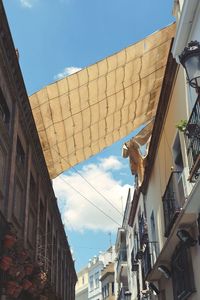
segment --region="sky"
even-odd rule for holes
[[[173,0],[145,0],[141,1],[131,0],[5,0],[3,1],[15,46],[18,50],[20,56],[19,60],[28,94],[30,95],[56,80],[71,74],[108,56],[140,40],[174,21],[172,14]],[[123,212],[129,187],[133,187],[133,179],[129,167],[129,161],[121,156],[122,144],[138,132],[136,130],[127,137],[88,160],[65,172],[54,180],[53,184],[68,238],[73,254],[77,271],[87,265],[89,259],[101,251],[105,251],[110,245],[115,243],[117,228],[121,226]]]

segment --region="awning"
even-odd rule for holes
[[[39,136],[47,165],[51,178],[54,178],[67,169],[99,152],[130,133],[136,128],[152,119],[155,116],[170,46],[175,30],[175,23],[126,48],[119,52],[100,61],[74,74],[47,86],[41,90],[30,96],[30,102]]]

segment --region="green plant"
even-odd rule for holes
[[[186,128],[187,124],[187,120],[180,120],[180,121],[177,125],[176,123],[176,127],[179,131],[184,132]]]

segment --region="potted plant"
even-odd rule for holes
[[[185,132],[185,131],[187,124],[187,120],[180,120],[180,121],[177,125],[176,123],[176,127],[179,131],[184,132]]]

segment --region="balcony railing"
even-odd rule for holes
[[[163,198],[164,221],[165,223],[165,237],[168,237],[171,229],[180,211],[181,205],[180,203],[183,203],[183,201],[180,197],[181,191],[179,191],[178,186],[178,179],[180,178],[181,172],[177,171],[173,171],[175,172],[172,172],[167,185]]]
[[[143,215],[142,215],[139,220],[139,233],[140,247],[142,250],[143,245],[148,242],[148,235],[147,224],[145,219]]]
[[[185,133],[187,149],[188,160],[190,173],[189,180],[190,182],[195,181],[200,174],[200,97],[199,95],[192,111],[190,118],[186,127]]]
[[[150,251],[148,243],[145,248],[143,259],[142,263],[143,262],[144,277],[145,275],[145,278],[151,269],[151,258]]]
[[[146,278],[148,274],[151,270],[155,263],[157,259],[158,253],[158,242],[154,241],[150,242],[149,241],[145,248],[143,255],[142,264],[143,265],[144,277]]]

